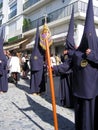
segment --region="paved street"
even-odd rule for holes
[[[9,89],[7,93],[0,94],[0,130],[54,130],[53,117],[51,101],[51,98],[50,94],[48,80],[47,83],[47,90],[45,94],[40,96],[36,96],[29,94],[29,80],[30,79],[26,80],[21,79],[17,87],[13,84],[9,83]],[[58,123],[59,129],[57,130],[74,130],[74,112],[72,109],[68,109],[60,106],[58,95],[59,77],[55,77],[54,80],[56,94],[56,98],[57,106],[56,105],[57,111]]]

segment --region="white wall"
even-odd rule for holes
[[[3,11],[2,11],[4,15],[3,22],[4,23],[6,23],[8,20],[8,16],[9,12],[8,3],[9,0],[3,0]]]
[[[3,20],[4,20],[3,23],[6,23],[5,29],[5,33],[6,37],[5,38],[6,40],[12,37],[16,36],[20,34],[22,34],[22,29],[23,19],[23,15],[21,15],[23,8],[23,2],[22,4],[23,0],[17,0],[17,8],[18,6],[17,11],[17,15],[13,18],[15,19],[11,18],[13,19],[8,19],[8,16],[10,12],[9,9],[9,0],[3,0],[3,10],[4,16],[5,16]]]
[[[84,26],[80,24],[79,25],[78,23],[76,32],[75,35],[74,39],[75,37],[75,42],[76,46],[79,46],[81,39],[81,38],[83,34]]]
[[[17,0],[17,8],[18,6],[17,11],[17,15],[21,14],[23,10],[23,0]]]

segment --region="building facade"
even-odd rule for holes
[[[73,5],[74,5],[74,17],[75,21],[74,30],[74,34],[75,44],[78,46],[80,42],[83,31],[85,19],[88,0],[0,0],[0,22],[1,26],[4,26],[5,33],[4,37],[5,41],[4,48],[5,49],[13,50],[16,49],[19,51],[27,51],[32,50],[34,43],[36,28],[37,21],[39,21],[40,29],[41,30],[44,23],[44,19],[46,15],[47,17],[47,22],[50,29],[52,35],[53,43],[51,47],[51,53],[55,54],[56,53],[60,54],[62,53],[64,49],[65,41],[68,29]],[[93,0],[94,10],[94,15],[96,30],[97,33],[98,31],[98,0]]]

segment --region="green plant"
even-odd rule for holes
[[[29,29],[31,22],[31,20],[26,18],[24,18],[23,23],[23,28],[24,30]]]
[[[25,17],[23,20],[23,26],[28,26],[28,21]]]

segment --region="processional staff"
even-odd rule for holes
[[[47,24],[46,17],[45,18],[45,23],[43,27],[42,31],[40,35],[40,44],[42,47],[42,48],[46,50],[46,59],[48,66],[48,70],[50,82],[50,88],[51,92],[52,104],[53,111],[54,123],[55,130],[58,130],[58,123],[56,111],[56,104],[55,95],[54,86],[53,77],[51,65],[50,58],[50,53],[49,48],[52,43],[51,34],[50,30],[49,29]]]

